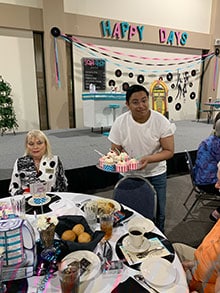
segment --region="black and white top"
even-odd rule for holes
[[[51,187],[51,191],[55,191],[60,192],[67,191],[67,180],[64,171],[63,166],[58,156],[54,156],[50,157],[43,156],[40,162],[39,171],[36,170],[33,158],[27,155],[16,160],[13,171],[9,188],[10,195],[15,195],[24,193],[25,190],[29,189],[30,184],[40,182],[48,182]]]

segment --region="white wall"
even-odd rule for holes
[[[173,28],[205,33],[209,33],[212,0],[165,0],[138,0],[134,1],[120,0],[114,0],[110,1],[102,0],[64,0],[64,6],[65,12],[115,19],[129,21],[138,23],[169,27]],[[14,104],[19,126],[19,131],[27,130],[39,127],[38,106],[37,98],[36,81],[34,66],[34,55],[32,34],[30,32],[5,30],[0,29],[0,62],[1,66],[0,75],[12,85],[13,91]],[[82,89],[82,73],[78,63],[75,68],[76,104],[76,127],[82,127],[83,113],[81,97]],[[0,3],[5,3],[37,7],[42,8],[42,0],[0,0]],[[175,112],[172,119],[184,119],[189,111],[183,103],[182,117],[176,117]],[[108,70],[113,70],[109,63]],[[107,73],[109,79],[112,73]],[[126,46],[125,42],[122,46]]]
[[[43,7],[42,2],[42,0],[0,0],[0,3],[11,4],[25,6],[38,8],[42,8]]]
[[[212,0],[138,0],[134,1],[122,0],[73,0],[64,0],[64,11],[66,12],[105,18],[121,20],[138,23],[172,28],[203,33],[210,33],[210,21],[212,4]]]
[[[193,56],[202,54],[199,50],[195,51],[192,50],[191,55],[181,54],[166,52],[161,52],[149,50],[146,45],[146,49],[137,49],[114,47],[106,46],[107,41],[93,40],[94,44],[92,52],[86,44],[92,42],[85,38],[82,44],[86,46],[73,45],[74,75],[74,79],[75,97],[81,97],[84,90],[83,87],[83,73],[82,58],[86,57],[91,58],[106,59],[106,92],[110,92],[111,88],[108,84],[109,80],[113,79],[116,83],[117,91],[123,91],[122,86],[123,82],[127,82],[130,85],[137,83],[137,78],[139,74],[143,75],[145,80],[143,84],[149,91],[150,85],[161,76],[168,87],[168,96],[172,96],[172,102],[168,103],[169,119],[178,120],[187,120],[196,119],[196,100],[199,94],[200,62],[186,62],[190,60],[183,60],[183,58],[187,58],[192,59]],[[77,98],[76,105],[76,115],[77,127],[83,127],[83,104],[82,99]],[[178,94],[178,87],[184,88],[184,75],[187,71],[189,76],[186,87],[187,92],[184,97],[183,92]],[[167,75],[170,71],[173,75],[173,79],[170,81],[167,80]],[[115,72],[119,68],[122,73],[121,77],[116,77]],[[181,81],[177,85],[178,76],[178,72],[180,73]],[[191,72],[194,68],[196,71],[196,76],[192,76]],[[193,100],[190,96],[192,92],[196,93]],[[130,58],[128,54],[134,54],[136,58]],[[131,78],[127,75],[131,72],[135,75]],[[114,60],[113,56],[117,56],[121,60]],[[164,64],[164,66],[157,66],[156,63]],[[136,65],[135,62],[139,62],[144,65]],[[175,108],[180,105],[181,107],[180,111]],[[108,57],[101,54],[103,52],[110,56]],[[146,66],[146,64],[153,64],[153,66]],[[188,86],[190,82],[192,82],[192,87]],[[116,55],[114,51],[121,53]],[[164,58],[170,59],[165,62]],[[124,59],[130,62],[123,62]],[[158,60],[153,60],[153,58],[158,58]],[[150,58],[145,60],[143,57]],[[175,88],[170,87],[174,84]],[[103,50],[99,47],[106,48]],[[178,60],[174,60],[174,58],[178,58]],[[185,64],[177,64],[182,62]],[[167,64],[176,64],[174,65],[169,65]]]
[[[32,32],[16,30],[0,29],[0,44],[1,42],[0,51],[0,74],[4,80],[10,83],[12,88],[12,96],[17,120],[19,127],[18,131],[24,131],[35,128],[39,128],[39,118],[37,97],[36,78],[35,71],[34,52]]]

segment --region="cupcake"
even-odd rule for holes
[[[129,156],[126,152],[122,151],[120,154],[121,160],[126,161],[130,160],[129,159]]]
[[[120,161],[121,161],[121,156],[120,155],[116,155],[114,158],[114,162],[117,163]]]
[[[117,153],[115,151],[111,150],[107,153],[107,156],[113,158],[113,161],[114,159],[117,155]]]
[[[112,157],[107,157],[104,162],[103,165],[103,170],[108,171],[115,171],[115,166],[114,161]]]
[[[138,168],[138,166],[139,162],[134,158],[130,159],[128,162],[129,166],[129,170],[137,170]]]
[[[116,171],[122,173],[129,171],[128,170],[128,163],[125,161],[119,161],[116,165]]]

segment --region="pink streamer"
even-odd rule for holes
[[[73,42],[80,43],[78,44],[85,45],[91,47],[93,47],[103,51],[112,52],[125,56],[137,59],[141,59],[156,60],[172,61],[173,60],[186,60],[201,59],[201,57],[206,57],[213,54],[213,52],[208,54],[200,55],[195,55],[191,57],[185,57],[181,58],[177,57],[171,58],[151,58],[143,56],[139,56],[131,54],[126,54],[122,52],[116,52],[112,51],[109,49],[104,47],[98,46],[97,46],[94,44],[88,43],[84,43],[79,39],[75,37],[72,36],[71,38]],[[60,36],[65,36],[64,34]]]

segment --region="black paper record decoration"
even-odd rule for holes
[[[171,103],[173,101],[173,97],[171,96],[169,96],[168,99],[168,103]]]
[[[115,86],[115,84],[116,84],[114,80],[109,80],[108,84],[111,88],[111,86]]]
[[[140,75],[138,75],[137,79],[138,83],[142,84],[144,81],[144,77],[141,73]]]
[[[118,77],[119,77],[123,74],[122,73],[120,69],[117,69],[115,72],[115,76]]]
[[[176,111],[180,111],[181,107],[181,104],[179,103],[178,102],[175,106]]]
[[[191,92],[190,94],[190,98],[193,100],[194,98],[195,100],[196,94],[195,92]]]
[[[191,76],[193,76],[193,78],[196,74],[196,70],[194,68],[191,72]]]
[[[170,81],[172,80],[173,76],[173,74],[172,73],[168,73],[167,76],[167,80]]]
[[[126,82],[125,81],[122,85],[122,87],[123,91],[127,91],[128,87],[129,89],[129,84]]]

